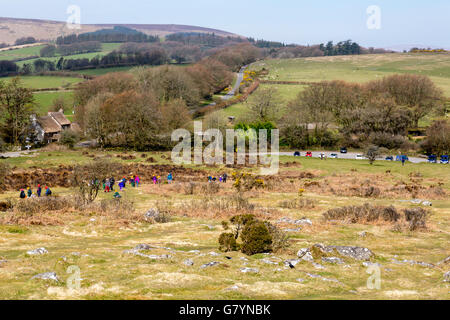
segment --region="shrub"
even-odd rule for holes
[[[233,233],[222,233],[219,238],[219,249],[224,252],[235,251],[239,250],[238,249],[238,245]]]
[[[272,252],[272,237],[265,223],[260,221],[254,221],[245,225],[243,230],[241,236],[243,242],[241,248],[242,252],[247,255],[255,255],[253,254]]]
[[[428,217],[428,211],[422,208],[414,208],[410,209],[405,209],[404,212],[406,221],[409,222],[409,229],[410,231],[414,231],[420,229],[426,229],[426,221]]]
[[[79,134],[74,131],[70,129],[66,130],[65,130],[61,133],[60,144],[65,145],[70,148],[74,148],[75,144],[79,142],[80,139]]]
[[[356,223],[373,222],[377,221],[382,220],[390,222],[396,222],[401,216],[393,206],[387,207],[377,207],[366,204],[362,206],[349,206],[338,208],[331,209],[324,213],[323,216],[326,220],[341,220],[348,221],[352,223]]]
[[[287,248],[289,245],[289,237],[287,233],[283,231],[279,228],[269,223],[266,223],[266,225],[272,238],[272,251],[278,251],[278,250]]]
[[[11,170],[9,165],[5,163],[0,163],[0,191],[6,186],[4,185],[5,179],[8,173],[10,173],[10,169]]]

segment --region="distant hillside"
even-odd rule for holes
[[[14,44],[17,39],[31,36],[38,40],[54,40],[58,37],[63,35],[76,34],[91,32],[107,28],[112,28],[115,26],[120,26],[134,29],[142,32],[148,35],[156,35],[162,37],[171,34],[181,32],[212,33],[221,36],[238,36],[225,31],[194,26],[180,25],[146,24],[106,24],[84,25],[78,30],[74,30],[68,29],[65,22],[44,20],[28,19],[4,18],[0,17],[0,43]]]

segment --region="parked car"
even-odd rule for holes
[[[332,158],[337,159],[338,158],[338,154],[334,153],[332,153],[331,155],[330,153],[330,158]]]
[[[440,163],[443,164],[449,164],[449,155],[445,155],[441,156],[441,158]]]
[[[428,163],[437,163],[437,156],[435,155],[429,155],[428,158]]]
[[[306,155],[306,157],[312,157],[312,152],[307,152]]]
[[[388,161],[393,161],[394,159],[394,157],[392,156],[387,156],[385,160]]]
[[[347,148],[345,147],[343,147],[340,149],[340,153],[345,154],[349,153],[348,152]]]
[[[294,154],[295,157],[300,157],[301,155],[302,154],[298,151],[297,150]]]
[[[362,154],[357,154],[356,157],[357,160],[361,160],[365,158],[364,157]]]

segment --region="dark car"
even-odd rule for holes
[[[428,162],[431,163],[437,163],[437,159],[438,159],[436,155],[429,155],[428,158]]]
[[[294,154],[295,157],[300,157],[301,155],[302,154],[298,151],[297,150]]]
[[[340,153],[345,154],[349,153],[348,152],[347,148],[345,147],[343,147],[340,149]]]
[[[394,157],[392,156],[387,156],[385,160],[388,161],[393,161],[394,159]]]

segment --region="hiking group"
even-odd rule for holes
[[[215,182],[220,181],[218,182],[226,183],[227,181],[228,176],[227,173],[222,174],[224,175],[219,176],[219,178],[218,178],[214,176],[208,176],[208,182]]]
[[[21,189],[20,192],[20,196],[19,194],[20,199],[31,198],[37,197],[41,197],[42,193],[42,188],[40,184],[38,184],[35,194],[33,191],[31,187],[28,187],[25,192],[25,189]],[[48,197],[52,195],[52,193],[51,189],[47,186],[45,186],[45,190],[44,195]]]

